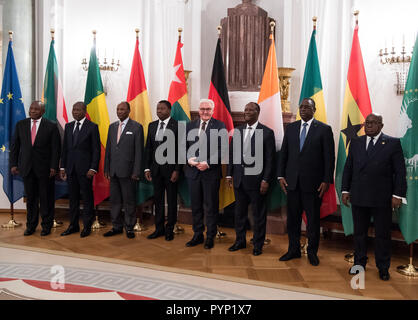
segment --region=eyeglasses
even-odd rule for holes
[[[368,120],[364,122],[364,125],[367,126],[373,126],[381,124],[381,122],[380,121],[370,120],[372,121]]]
[[[202,112],[208,112],[212,111],[212,108],[199,108],[199,111]]]

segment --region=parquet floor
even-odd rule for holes
[[[352,250],[352,240],[335,234],[331,239],[321,239],[320,249],[318,254],[321,264],[317,267],[311,266],[306,257],[286,262],[279,262],[278,257],[286,252],[287,246],[287,235],[267,235],[272,243],[264,247],[263,254],[256,257],[252,255],[252,246],[247,243],[247,248],[231,253],[227,249],[234,241],[234,229],[222,228],[227,234],[225,238],[216,240],[213,250],[205,250],[202,245],[191,248],[185,247],[185,243],[192,237],[191,225],[182,225],[186,233],[177,235],[174,240],[170,242],[165,241],[164,237],[148,241],[145,237],[154,230],[151,224],[148,230],[139,234],[133,239],[129,239],[123,234],[108,238],[101,236],[111,227],[108,220],[105,228],[95,231],[88,237],[81,239],[78,233],[61,238],[60,233],[67,227],[68,223],[63,215],[58,218],[64,222],[64,226],[56,229],[47,237],[40,237],[40,225],[34,235],[27,237],[23,236],[24,226],[13,229],[0,229],[0,242],[17,245],[105,257],[147,263],[162,266],[171,267],[268,282],[307,288],[324,290],[333,292],[380,299],[418,299],[418,278],[407,278],[396,272],[396,267],[409,261],[408,257],[409,249],[405,244],[393,241],[393,252],[390,281],[386,282],[380,280],[374,263],[373,246],[369,247],[369,264],[366,272],[365,289],[361,290],[353,290],[350,285],[351,277],[348,273],[350,264],[343,259],[345,254]],[[15,219],[24,224],[26,218],[24,214],[16,214]],[[0,223],[8,222],[9,216],[5,214],[0,214]],[[416,261],[415,266],[418,260],[418,250],[415,250]],[[252,235],[248,231],[247,238],[248,242]]]

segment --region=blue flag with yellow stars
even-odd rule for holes
[[[12,176],[10,172],[9,163],[10,144],[14,129],[17,122],[26,118],[25,111],[16,68],[12,47],[12,40],[9,41],[6,63],[5,67],[1,94],[0,99],[0,173],[3,177],[3,190],[12,204],[24,196],[24,189],[23,182],[20,176]]]

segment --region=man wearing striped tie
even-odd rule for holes
[[[287,228],[289,240],[288,252],[278,260],[285,261],[301,257],[300,246],[300,240],[302,213],[305,212],[307,217],[308,257],[310,263],[315,267],[320,263],[317,254],[319,245],[320,233],[320,209],[323,196],[333,181],[335,164],[334,141],[331,127],[313,118],[316,109],[314,100],[310,98],[304,98],[301,103],[299,110],[301,120],[290,123],[286,129],[280,154],[277,174],[281,188],[287,196],[288,205],[287,210]]]

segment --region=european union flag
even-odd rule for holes
[[[12,40],[9,41],[7,56],[4,73],[2,88],[0,99],[0,173],[3,177],[3,190],[12,204],[24,196],[24,187],[21,177],[11,175],[9,164],[10,143],[13,131],[17,122],[26,118],[15,62],[12,47]]]

